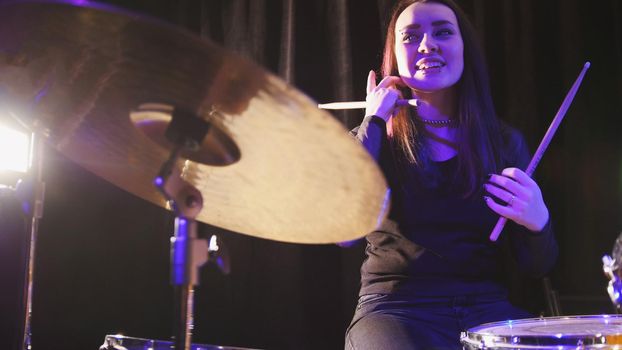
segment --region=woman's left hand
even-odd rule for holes
[[[489,196],[484,197],[487,205],[496,213],[525,227],[532,231],[537,232],[541,231],[549,220],[549,212],[543,200],[541,191],[536,182],[523,171],[517,168],[507,168],[502,171],[501,175],[491,174],[488,183],[484,184],[484,189],[490,194],[505,204],[499,204]]]

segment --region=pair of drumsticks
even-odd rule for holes
[[[532,158],[525,172],[529,176],[531,177],[564,117],[573,100],[587,70],[590,66],[590,62],[586,62],[577,78],[564,99],[559,109],[535,153]],[[322,109],[359,109],[366,108],[366,101],[355,101],[353,102],[339,102],[323,104],[317,106]],[[506,217],[500,217],[492,231],[490,237],[490,241],[496,241],[507,221]],[[397,100],[397,106],[411,106],[418,107],[418,100],[413,99],[407,100]]]

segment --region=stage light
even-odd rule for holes
[[[30,166],[30,153],[31,149],[30,144],[30,135],[26,133],[0,125],[0,171],[9,171],[21,173],[26,173]]]

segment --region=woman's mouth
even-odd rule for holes
[[[415,68],[419,71],[429,71],[438,70],[446,66],[445,62],[439,58],[435,57],[426,57],[421,59],[415,64]]]
[[[439,60],[433,59],[435,60],[426,59],[424,59],[419,61],[416,65],[416,69],[419,71],[437,70],[447,65],[443,62]]]

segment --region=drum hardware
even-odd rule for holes
[[[122,335],[106,335],[103,345],[100,346],[99,350],[171,350],[173,346],[173,343],[169,341],[164,341],[140,338],[127,337]],[[254,349],[235,347],[211,345],[205,344],[192,344],[191,350],[252,350]]]
[[[622,232],[617,238],[614,244],[611,256],[605,254],[602,258],[603,266],[603,271],[609,280],[607,287],[608,294],[614,306],[618,312],[620,311],[622,302],[622,274],[620,262],[622,261]]]
[[[176,145],[180,142],[188,143],[179,150],[181,157],[202,164],[216,166],[225,166],[233,164],[241,159],[240,150],[232,139],[217,127],[211,127],[210,123],[191,112],[163,103],[143,103],[135,110],[130,113],[130,118],[134,126],[153,142],[164,149],[170,149],[172,145]],[[205,118],[212,119],[219,114],[217,109],[212,107]]]
[[[230,258],[227,247],[221,239],[216,235],[211,235],[208,241],[208,253],[207,262],[212,263],[217,267],[219,271],[225,275],[231,274]]]
[[[210,254],[214,254],[218,249],[217,244],[210,249],[206,240],[198,239],[196,217],[203,207],[203,199],[200,191],[190,184],[182,179],[181,173],[177,172],[175,166],[182,151],[198,151],[210,127],[207,122],[189,113],[180,112],[174,109],[172,115],[172,119],[165,131],[166,138],[175,145],[168,160],[164,162],[158,175],[154,180],[154,184],[159,190],[176,216],[174,234],[171,240],[171,282],[174,287],[176,316],[174,337],[175,349],[189,350],[191,345],[192,331],[194,325],[193,316],[194,288],[198,283],[198,276],[199,268],[207,261]]]
[[[562,314],[561,308],[559,302],[559,295],[557,290],[553,289],[551,282],[549,277],[542,278],[545,294],[548,311],[550,316],[561,316]]]

